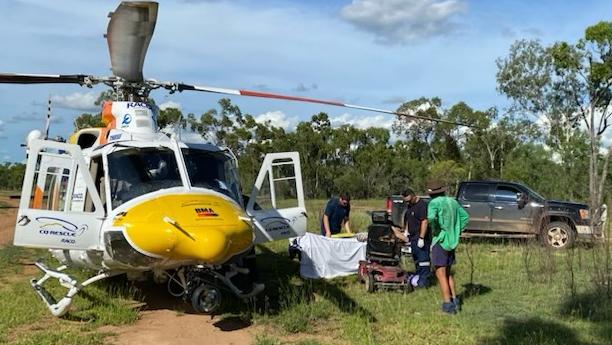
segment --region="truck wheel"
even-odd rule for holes
[[[565,249],[570,247],[574,244],[575,240],[575,233],[572,229],[569,224],[564,222],[556,221],[548,224],[543,228],[542,233],[540,237],[544,245],[556,250]]]

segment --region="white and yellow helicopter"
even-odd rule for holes
[[[391,111],[329,101],[244,90],[237,90],[144,79],[142,69],[146,52],[156,24],[158,4],[154,2],[122,2],[111,15],[106,36],[108,43],[113,76],[16,74],[0,72],[0,83],[27,84],[54,83],[73,83],[88,87],[101,83],[113,88],[117,99],[103,103],[102,118],[107,127],[83,129],[72,135],[68,143],[46,140],[39,131],[32,131],[27,139],[27,164],[15,230],[14,245],[49,249],[62,266],[51,268],[39,261],[35,264],[45,275],[40,279],[32,279],[31,284],[55,317],[65,315],[75,294],[90,284],[115,275],[126,273],[130,279],[152,272],[157,281],[167,282],[169,293],[190,302],[197,312],[214,313],[220,308],[222,289],[242,298],[253,297],[265,288],[254,280],[254,244],[305,234],[307,217],[303,193],[299,154],[295,152],[267,154],[248,198],[243,198],[237,172],[237,159],[230,150],[210,144],[191,144],[158,131],[156,122],[158,109],[147,101],[151,90],[162,88],[172,92],[188,90],[316,103],[413,117],[419,119],[448,122]],[[42,286],[50,279],[56,279],[69,291],[57,302]],[[81,283],[64,272],[68,267],[86,268],[97,273]],[[291,190],[290,202],[278,202],[281,183],[284,191]],[[260,202],[264,193],[267,202]]]

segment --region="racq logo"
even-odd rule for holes
[[[195,211],[198,217],[218,217],[218,214],[211,208],[195,208]]]

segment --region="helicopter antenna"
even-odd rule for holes
[[[51,98],[51,94],[49,94],[48,99],[48,105],[47,112],[45,129],[44,134],[44,139],[47,140],[49,136],[49,132],[51,115],[51,102],[52,102]]]

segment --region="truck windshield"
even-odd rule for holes
[[[221,152],[216,152],[194,149],[184,149],[182,150],[190,181],[192,186],[211,189],[224,194],[230,197],[241,205],[241,197],[238,179],[237,180],[236,168],[231,158],[227,155]]]
[[[145,148],[130,148],[114,152],[108,155],[108,172],[110,180],[109,182],[112,206],[115,208],[128,201],[139,196],[162,189],[174,187],[182,185],[175,155],[173,151],[167,148],[161,147],[149,147]]]

